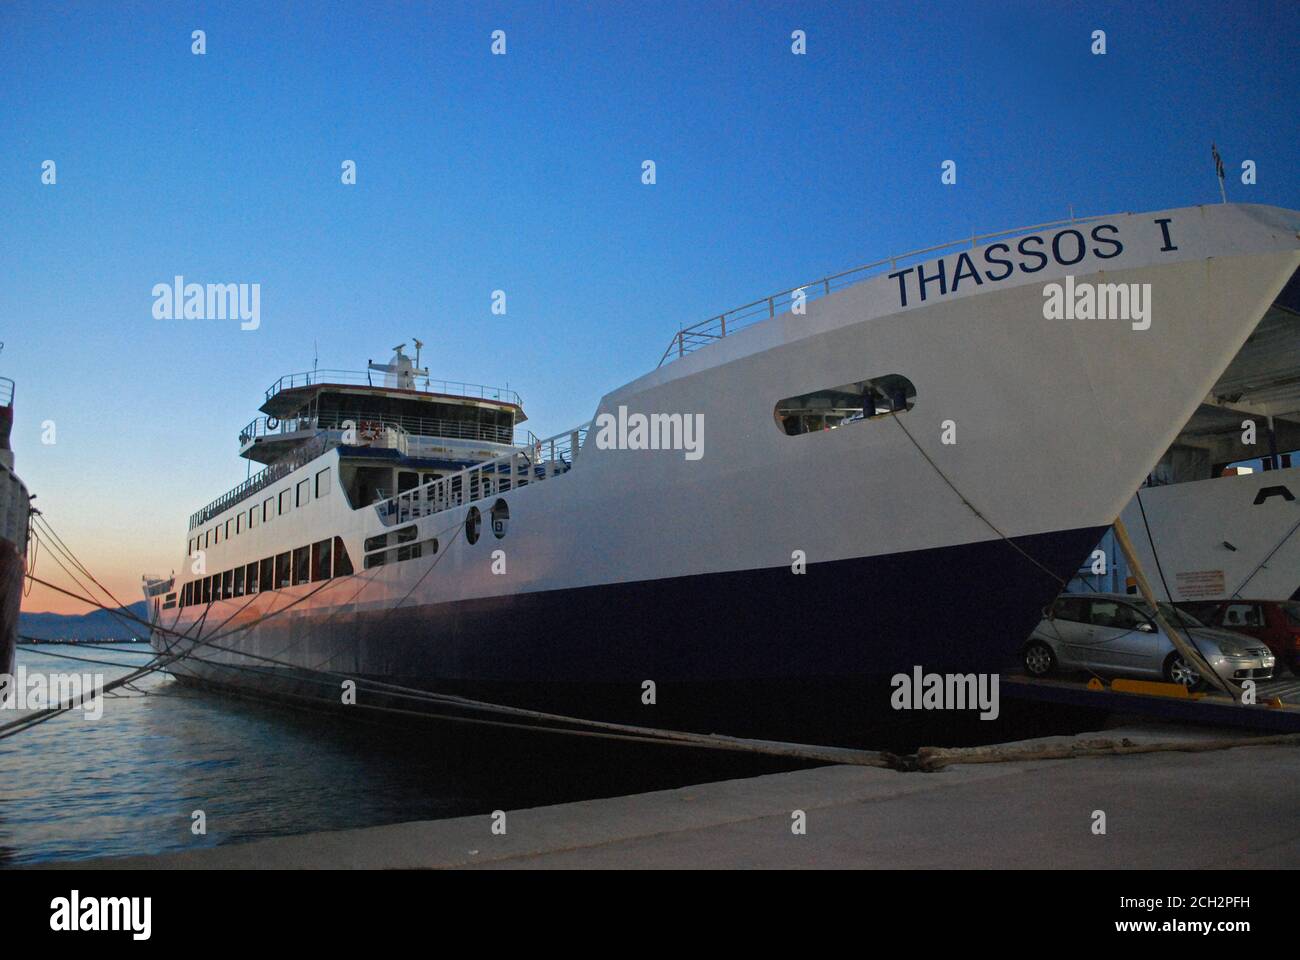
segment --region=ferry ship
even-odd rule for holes
[[[1122,515],[1139,559],[1159,597],[1176,601],[1202,601],[1247,598],[1280,600],[1300,599],[1300,410],[1300,273],[1294,275]]]
[[[525,411],[512,391],[436,381],[403,351],[363,372],[286,375],[266,389],[259,416],[239,433],[240,452],[266,469],[192,514],[174,575],[146,583],[155,649],[174,656],[177,676],[246,692],[340,703],[339,675],[582,715],[660,723],[673,705],[729,702],[730,732],[757,732],[778,705],[815,714],[824,688],[861,681],[868,690],[899,671],[998,671],[1017,648],[1215,384],[1300,264],[1300,213],[1261,205],[1216,205],[1048,223],[890,257],[765,298],[678,331],[656,368],[603,396],[591,422],[543,440],[521,431]],[[1146,303],[1146,318],[1078,310],[1049,320],[1050,298],[1091,286],[1112,297],[1121,287]],[[659,713],[643,709],[652,682]]]
[[[30,510],[30,499],[27,489],[14,470],[14,456],[10,444],[15,386],[11,379],[0,377],[0,674],[12,675],[19,613],[23,591],[28,543]]]

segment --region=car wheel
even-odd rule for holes
[[[1184,659],[1181,653],[1175,651],[1169,655],[1164,664],[1164,676],[1168,682],[1182,685],[1190,691],[1195,691],[1203,685],[1203,680],[1198,670]]]
[[[1023,662],[1026,672],[1032,677],[1041,677],[1049,674],[1056,668],[1056,658],[1050,647],[1041,641],[1033,641],[1025,649],[1023,655]]]

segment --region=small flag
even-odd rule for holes
[[[1224,166],[1216,145],[1212,141],[1212,155],[1215,162],[1217,177],[1221,180],[1225,178],[1225,171]]]

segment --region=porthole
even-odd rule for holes
[[[498,499],[493,506],[490,515],[492,532],[497,539],[502,539],[505,535],[509,521],[509,509],[504,499]]]
[[[468,543],[475,544],[479,538],[481,526],[481,514],[477,507],[470,507],[465,523],[465,533]]]
[[[900,375],[892,374],[838,386],[780,400],[775,407],[774,416],[777,427],[786,435],[798,435],[836,429],[845,425],[879,419],[912,410],[916,400],[916,391],[910,380]]]

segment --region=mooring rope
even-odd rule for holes
[[[255,620],[227,631],[221,629],[249,605],[245,604],[219,625],[209,638],[193,637],[144,621],[119,604],[118,613],[152,630],[174,638],[165,654],[156,655],[152,661],[107,684],[98,692],[104,694],[189,659],[215,667],[265,673],[242,664],[221,663],[199,655],[196,650],[206,647],[308,674],[311,682],[335,684],[341,681],[353,681],[359,690],[378,691],[391,698],[523,719],[532,722],[522,723],[441,714],[377,704],[357,704],[368,710],[445,721],[628,741],[736,751],[829,762],[887,766],[890,762],[886,753],[845,748],[773,742],[614,723],[480,701],[335,672],[304,667],[290,662],[218,645],[216,640],[246,631],[295,606],[330,585],[344,582],[348,578],[334,578]],[[83,704],[86,694],[0,726],[1,740]],[[105,604],[91,597],[77,594],[34,576],[34,582],[101,609],[108,609]],[[400,601],[404,603],[447,551],[443,551]],[[181,642],[188,639],[192,646],[178,651]],[[213,604],[209,603],[203,614],[205,619]],[[110,591],[99,586],[116,602]]]

